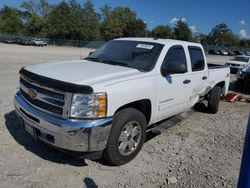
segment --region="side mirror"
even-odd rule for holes
[[[93,55],[93,52],[89,52],[89,57],[92,53]]]
[[[187,70],[185,66],[184,65],[177,62],[169,62],[171,63],[167,63],[167,65],[162,67],[161,70],[161,72],[162,76],[166,77],[167,75],[176,74],[182,74],[186,72],[187,72]]]

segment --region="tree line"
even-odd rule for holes
[[[83,40],[88,41],[99,40],[103,40],[107,41],[115,38],[124,37],[143,37],[166,38],[190,41],[199,42],[208,45],[231,46],[250,47],[250,40],[242,40],[232,32],[230,28],[224,23],[219,24],[212,28],[210,33],[206,35],[199,33],[192,33],[188,23],[181,19],[177,21],[174,27],[170,27],[169,25],[159,25],[151,30],[147,29],[147,24],[137,16],[136,12],[127,7],[118,7],[112,8],[107,4],[100,8],[100,14],[95,10],[93,2],[90,0],[86,0],[83,4],[79,4],[76,0],[63,1],[57,4],[49,4],[47,0],[30,0],[28,1],[24,1],[19,8],[16,8],[5,6],[0,9],[0,34],[17,35],[22,35],[36,37],[44,37],[56,39],[73,40]]]

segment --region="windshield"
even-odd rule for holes
[[[114,40],[105,44],[90,55],[86,58],[85,59],[92,61],[114,65],[123,66],[137,69],[141,71],[149,71],[153,69],[161,51],[163,47],[163,45],[161,44],[148,42],[130,41]]]
[[[235,61],[248,62],[249,58],[247,57],[236,57],[231,60]]]

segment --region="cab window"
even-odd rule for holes
[[[201,49],[202,48],[191,46],[188,47],[188,48],[190,56],[192,69],[193,73],[195,71],[199,71],[204,70],[205,66],[205,63],[203,53]]]

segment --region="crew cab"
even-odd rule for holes
[[[238,55],[236,56],[232,59],[231,60],[226,62],[226,65],[230,66],[230,72],[232,73],[236,73],[245,66],[249,64],[250,64],[250,56],[242,55]]]
[[[108,42],[82,60],[65,62],[34,65],[23,67],[20,71],[20,88],[13,99],[17,113],[23,123],[26,130],[36,138],[48,144],[66,151],[85,153],[88,157],[95,156],[104,157],[115,165],[121,165],[130,161],[138,154],[142,147],[145,139],[148,127],[168,118],[179,114],[191,108],[198,102],[207,101],[207,111],[215,114],[218,110],[220,97],[228,92],[229,80],[229,67],[207,64],[204,51],[201,44],[175,40],[146,38],[120,38]]]

